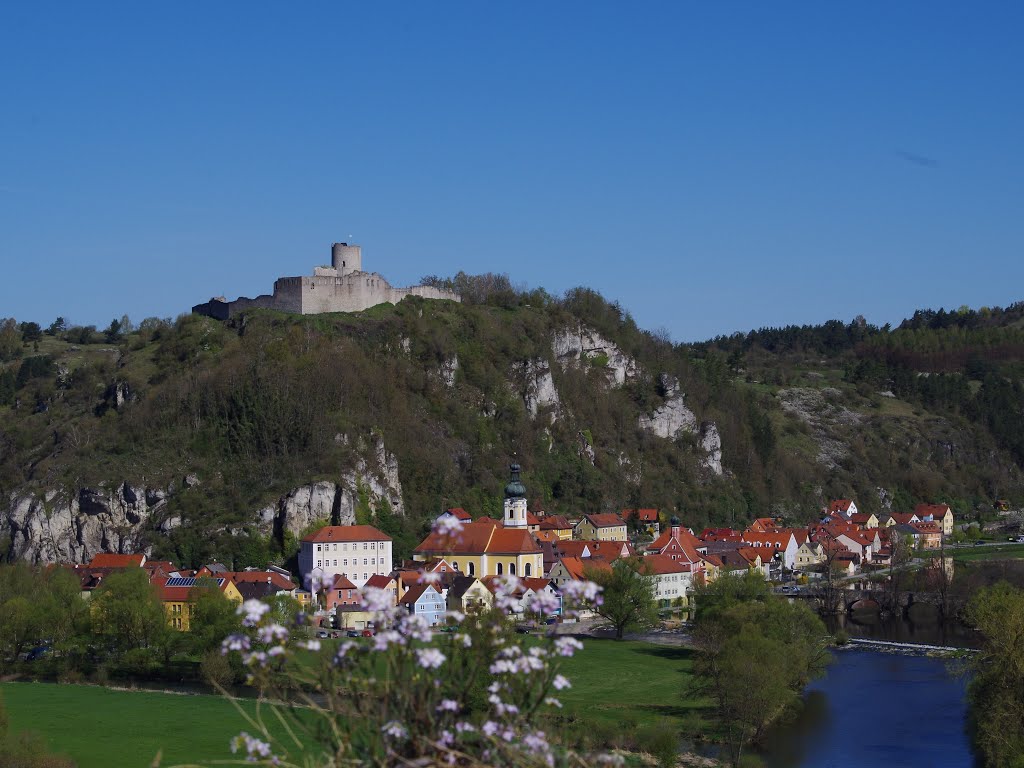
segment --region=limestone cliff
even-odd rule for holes
[[[606,369],[610,383],[618,387],[637,375],[639,367],[636,361],[625,353],[613,342],[603,337],[596,331],[582,324],[578,324],[571,327],[560,330],[554,334],[552,348],[556,359],[564,366],[588,364],[602,366]]]
[[[9,557],[34,562],[86,562],[99,552],[131,553],[151,551],[154,538],[187,523],[178,515],[165,515],[168,499],[181,489],[200,484],[200,479],[192,473],[166,488],[151,488],[126,482],[114,487],[80,488],[69,491],[27,489],[10,494],[5,509],[0,506],[0,538],[9,540]],[[254,511],[247,520],[223,529],[234,535],[248,535],[249,530],[264,535],[289,533],[297,538],[314,523],[354,524],[362,493],[370,511],[378,510],[386,503],[395,514],[405,514],[397,460],[380,439],[370,439],[368,459],[360,458],[352,469],[342,472],[337,481],[322,480],[295,488],[272,503]]]

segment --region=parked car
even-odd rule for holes
[[[326,631],[321,630],[317,632],[317,637],[320,638],[328,638],[330,634]]]
[[[30,662],[38,660],[47,654],[51,652],[51,648],[47,646],[37,646],[29,651],[25,660]]]
[[[372,628],[368,628],[361,631],[361,637],[367,637],[367,638],[375,636],[375,632]]]
[[[361,633],[358,629],[349,629],[346,633],[347,637],[353,638],[360,637]]]
[[[983,540],[977,540],[974,542],[975,546],[980,546],[985,544],[986,542]]]

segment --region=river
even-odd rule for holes
[[[804,696],[804,708],[793,720],[776,728],[766,741],[762,756],[768,768],[862,768],[877,766],[887,768],[971,768],[975,763],[965,728],[966,712],[966,677],[957,673],[948,661],[931,657],[851,649],[836,651],[825,675],[811,683]]]

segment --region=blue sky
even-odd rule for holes
[[[556,293],[584,284],[623,304],[644,328],[665,328],[681,342],[762,326],[864,316],[878,324],[897,321],[919,307],[1002,305],[1024,298],[1024,56],[1024,6],[1019,3],[479,3],[6,3],[0,15],[0,316],[106,325],[113,316],[173,316],[212,296],[268,293],[276,276],[305,274],[328,260],[331,241],[351,239],[363,245],[364,265],[402,286],[430,273],[505,271],[517,282]]]

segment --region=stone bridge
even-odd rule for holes
[[[946,594],[944,606],[942,593],[927,591],[900,591],[895,594],[890,590],[834,587],[831,591],[826,587],[809,586],[796,593],[789,593],[789,597],[813,600],[824,613],[846,613],[859,610],[869,610],[905,613],[912,605],[929,605],[952,616],[957,614],[965,605],[963,597]]]

